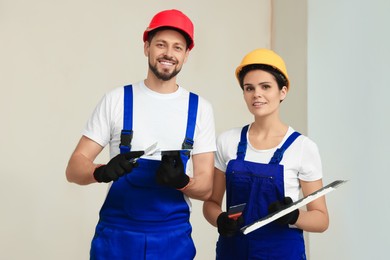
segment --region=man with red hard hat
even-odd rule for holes
[[[191,206],[189,198],[206,201],[211,194],[215,145],[215,132],[213,110],[211,104],[203,98],[186,90],[176,83],[176,78],[194,45],[194,26],[190,19],[179,10],[165,10],[156,14],[143,34],[144,52],[149,64],[146,79],[136,83],[113,89],[103,97],[88,120],[79,142],[69,161],[66,171],[68,181],[81,185],[96,183],[110,183],[108,194],[100,211],[98,224],[91,244],[90,259],[194,259],[196,251],[191,235],[192,228],[189,222]],[[111,160],[105,164],[99,164],[94,161],[106,145],[109,145]],[[148,148],[157,142],[158,152],[150,153]]]
[[[185,37],[190,41],[188,47],[190,51],[194,46],[194,28],[193,24],[186,15],[179,11],[174,9],[170,10],[163,11],[155,15],[146,29],[143,35],[144,42],[148,40],[149,32],[162,27],[168,27],[175,28],[185,33]]]

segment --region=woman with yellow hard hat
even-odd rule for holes
[[[242,234],[239,229],[245,225],[250,224],[271,213],[285,207],[298,199],[301,191],[303,195],[307,195],[323,187],[322,178],[322,165],[317,145],[309,138],[297,132],[290,126],[281,121],[279,114],[279,108],[282,101],[286,98],[290,84],[284,60],[270,49],[256,49],[245,56],[236,70],[236,76],[243,91],[243,96],[249,111],[254,117],[254,121],[246,126],[229,130],[219,135],[217,139],[217,149],[215,161],[215,172],[212,196],[203,205],[204,216],[210,223],[218,228],[219,236],[216,251],[217,259],[306,259],[303,231],[312,232],[324,232],[328,227],[329,221],[325,198],[322,197],[308,204],[305,210],[298,209],[246,235]],[[222,211],[222,202],[226,190],[226,209],[239,205],[244,205],[242,214],[238,217]]]

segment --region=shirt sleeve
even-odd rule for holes
[[[236,158],[237,148],[237,144],[238,146],[240,136],[241,128],[235,128],[224,132],[220,134],[217,138],[217,150],[215,153],[215,167],[223,172],[226,172],[227,166],[230,160],[234,159]]]
[[[110,119],[109,100],[106,94],[100,101],[95,108],[87,122],[82,134],[87,137],[94,141],[103,147],[105,147],[109,143],[110,139],[110,123],[109,117]]]
[[[196,154],[208,152],[213,152],[216,150],[215,129],[215,125],[214,118],[213,109],[210,103],[204,99],[200,97],[200,105],[198,110],[197,121],[197,125],[195,134],[194,147],[193,154]]]
[[[319,150],[316,144],[309,138],[306,138],[303,140],[302,149],[301,166],[299,170],[298,178],[304,181],[315,181],[320,179],[323,177],[322,166]]]
[[[215,153],[215,167],[223,172],[226,172],[226,168],[227,166],[223,156],[223,151],[222,153],[223,147],[223,136],[221,135],[220,134],[217,138],[217,149]]]

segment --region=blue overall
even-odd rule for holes
[[[90,255],[90,259],[114,260],[135,259],[167,259],[193,259],[196,253],[193,241],[191,237],[192,228],[189,222],[189,207],[182,192],[169,187],[158,185],[155,179],[155,173],[161,162],[142,158],[137,161],[138,166],[117,181],[113,182],[105,201],[100,211],[100,217],[92,243]],[[122,130],[120,150],[125,153],[131,150],[132,128],[132,85],[124,86],[124,129]],[[198,96],[190,92],[186,135],[182,148],[187,149],[192,147],[198,103]],[[189,155],[182,153],[183,165],[186,165]]]
[[[249,162],[251,161],[244,161],[247,147],[247,133],[249,124],[242,129],[237,152],[237,159],[229,161],[226,171],[226,206],[228,207],[246,202],[246,206],[243,212],[244,225],[252,223],[268,214],[268,206],[274,201],[283,199],[285,195],[284,188],[284,166],[279,164],[283,157],[283,153],[300,134],[297,132],[292,133],[281,147],[276,150],[271,160],[268,164]],[[293,260],[306,259],[305,252],[305,248],[302,230],[295,228],[291,228],[287,225],[282,226],[276,223],[271,223],[246,235],[239,232],[233,237],[228,237],[219,236],[216,251],[217,259],[230,259],[235,260],[240,259],[283,260]]]

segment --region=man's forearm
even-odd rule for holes
[[[81,154],[74,154],[69,161],[66,171],[66,177],[69,182],[72,182],[81,185],[87,185],[93,183],[97,182],[96,181],[93,176],[93,173],[96,167],[100,166],[96,164],[95,164],[87,158]]]

